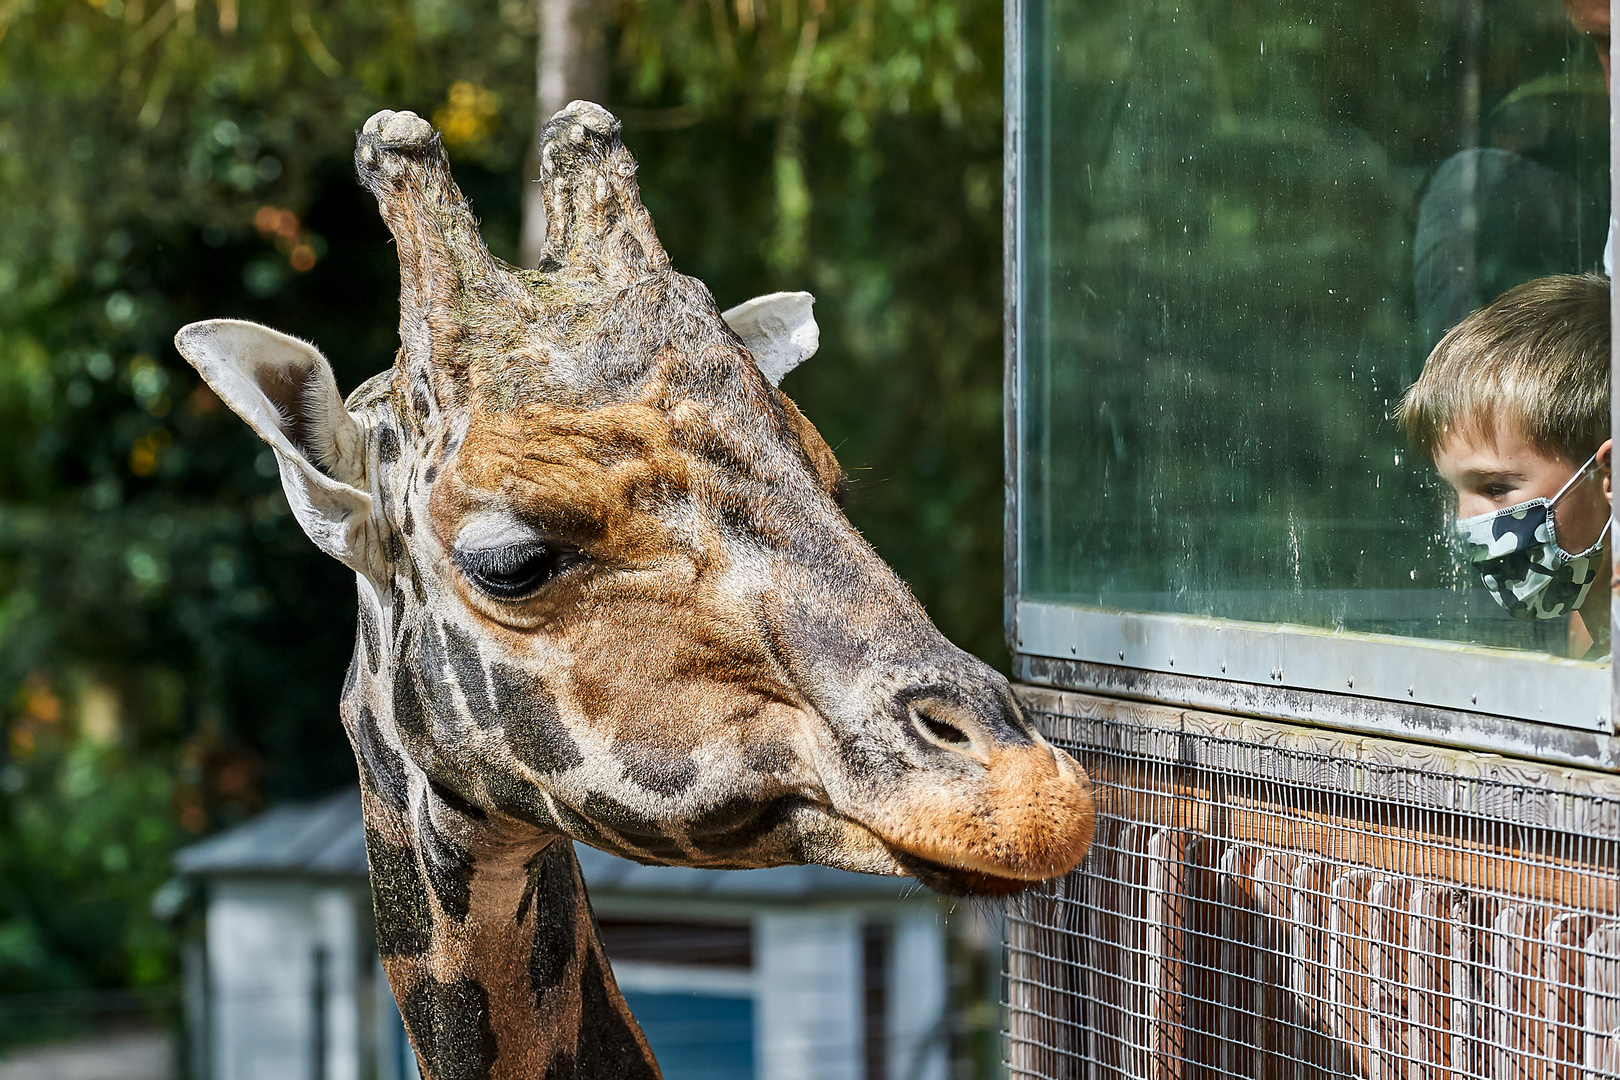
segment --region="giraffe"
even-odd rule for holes
[[[673,271],[643,206],[617,120],[601,106],[575,101],[547,122],[541,151],[547,242],[535,269],[512,268],[487,252],[432,126],[410,112],[380,112],[363,125],[354,160],[396,243],[401,268],[400,345],[395,364],[341,398],[329,364],[314,346],[257,324],[221,319],[183,327],[175,342],[209,386],[274,449],[288,505],[312,542],[356,572],[359,629],[339,708],[359,767],[380,954],[425,1078],[658,1077],[658,1067],[610,974],[571,844],[577,840],[644,863],[736,868],[807,862],[914,878],[945,894],[1006,894],[1072,869],[1090,844],[1094,806],[1086,773],[1030,726],[1000,674],[950,644],[840,510],[843,476],[831,450],[775,382],[817,343],[807,295],[762,297],[722,317],[702,283]]]

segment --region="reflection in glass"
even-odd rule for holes
[[[1423,455],[1411,452],[1392,414],[1435,342],[1468,313],[1513,286],[1541,275],[1601,270],[1608,206],[1607,98],[1598,58],[1556,0],[1319,3],[1094,2],[1029,0],[1024,10],[1026,150],[1022,199],[1020,595],[1034,599],[1416,636],[1565,652],[1565,627],[1509,617],[1485,592],[1451,531],[1450,494]]]

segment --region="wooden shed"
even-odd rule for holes
[[[936,900],[905,880],[873,877],[812,866],[734,872],[642,866],[580,846],[578,853],[617,979],[671,1080],[945,1080],[950,1050],[945,913]],[[176,866],[200,888],[205,931],[188,952],[186,975],[192,1075],[209,1080],[401,1080],[417,1076],[415,1064],[376,956],[358,790],[346,790],[314,804],[280,807],[180,852]]]

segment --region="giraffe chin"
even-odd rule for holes
[[[792,817],[796,839],[792,861],[815,863],[868,874],[911,877],[936,893],[959,897],[992,897],[1013,895],[1071,871],[1090,844],[1090,819],[1074,858],[1021,876],[976,866],[956,865],[908,851],[871,828],[828,807],[804,803]]]
[[[848,819],[838,819],[846,828],[842,843],[837,851],[815,852],[813,847],[804,853],[807,861],[865,873],[912,878],[938,894],[955,897],[997,897],[1017,894],[1061,874],[1055,873],[1036,878],[1018,878],[957,866],[952,866],[909,853],[885,841],[875,833]],[[852,834],[859,834],[861,843],[851,844]]]
[[[902,852],[895,851],[894,856],[907,874],[938,894],[955,897],[1000,897],[1016,895],[1050,879],[1024,879],[1005,877],[980,871],[948,866]]]

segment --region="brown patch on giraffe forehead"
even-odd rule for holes
[[[561,406],[531,406],[507,412],[476,413],[444,479],[433,487],[430,506],[435,528],[445,547],[453,547],[466,519],[481,511],[505,512],[546,538],[586,548],[595,558],[626,566],[655,561],[666,541],[656,513],[687,493],[689,482],[682,455],[672,452],[669,424],[657,411],[638,403],[587,410]]]
[[[517,408],[481,409],[471,418],[466,438],[454,447],[456,484],[435,486],[432,511],[438,535],[452,546],[465,518],[482,509],[504,510],[549,538],[591,549],[592,556],[634,562],[655,556],[659,538],[671,539],[657,519],[683,500],[700,507],[725,528],[769,543],[782,540],[771,509],[774,489],[808,483],[837,497],[844,481],[835,457],[808,420],[784,397],[762,383],[766,398],[749,402],[751,386],[735,399],[704,402],[688,396],[671,401],[664,384],[646,386],[641,400],[593,407],[534,402]]]

